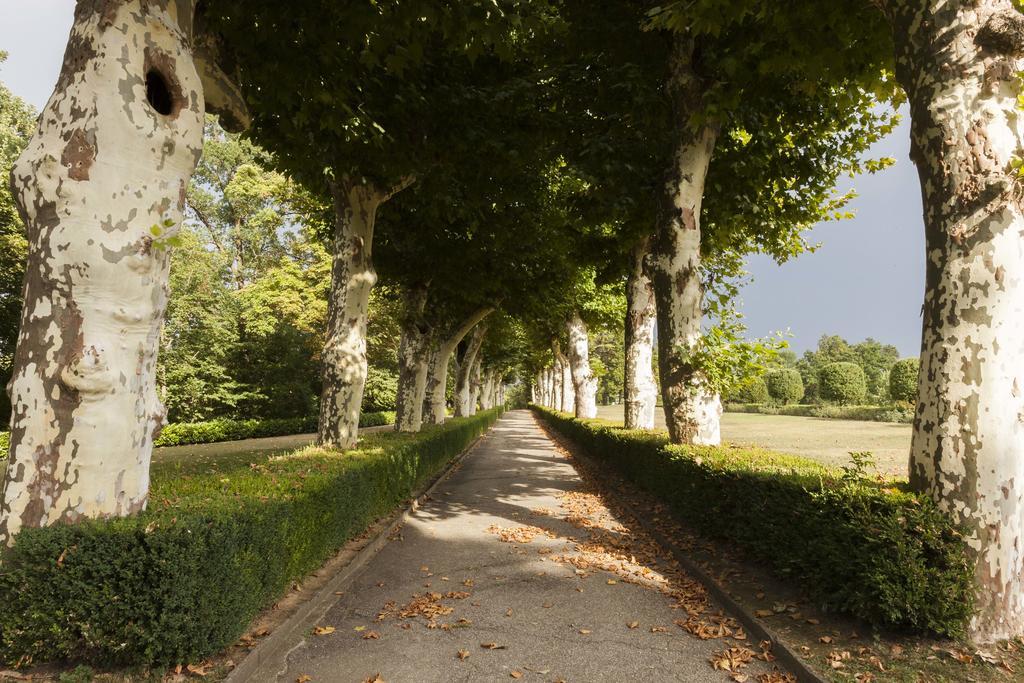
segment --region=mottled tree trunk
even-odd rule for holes
[[[1023,155],[1024,122],[1016,105],[1024,44],[1024,18],[1009,0],[981,0],[969,4],[936,0],[889,1],[886,8],[896,36],[897,76],[910,98],[912,157],[918,168],[922,189],[926,238],[926,284],[919,392],[910,459],[911,486],[932,496],[939,506],[968,530],[968,543],[976,558],[977,612],[969,629],[974,640],[988,642],[1024,634],[1024,314],[1024,214],[1021,184],[1010,163]]]
[[[463,417],[475,414],[475,399],[472,388],[472,375],[475,366],[477,374],[479,373],[478,356],[486,335],[486,325],[482,323],[474,328],[466,344],[465,352],[459,362],[455,390],[455,417]]]
[[[564,398],[564,384],[562,380],[565,369],[565,365],[560,354],[555,354],[555,359],[551,369],[552,399],[553,409],[562,411],[565,407]]]
[[[470,388],[469,415],[475,415],[480,401],[482,390],[482,356],[478,353],[474,360],[470,375]]]
[[[181,225],[187,185],[202,151],[205,82],[192,55],[193,3],[186,1],[160,3],[123,0],[116,2],[78,2],[59,80],[41,115],[37,131],[13,167],[10,187],[28,231],[29,251],[21,326],[9,387],[12,404],[10,458],[0,494],[0,545],[12,543],[19,529],[95,517],[124,516],[146,507],[153,440],[164,423],[164,411],[156,392],[156,357],[168,293],[169,242]],[[219,74],[212,63],[202,68],[207,75]],[[223,94],[225,105],[238,93]]]
[[[333,188],[336,215],[331,289],[328,304],[327,337],[322,357],[323,379],[318,428],[318,444],[345,449],[354,447],[357,441],[359,418],[367,371],[366,332],[370,293],[376,281],[371,252],[376,211],[385,196],[369,185],[340,182]]]
[[[660,380],[666,421],[671,440],[675,443],[714,445],[720,443],[719,422],[722,408],[719,396],[708,387],[702,371],[693,357],[701,339],[702,299],[700,248],[700,218],[705,179],[716,139],[716,129],[706,125],[695,131],[689,124],[688,113],[701,97],[701,87],[689,66],[690,52],[684,40],[680,37],[673,59],[669,89],[674,101],[677,128],[673,164],[666,176],[658,209],[656,232],[650,263],[650,272],[656,298]]]
[[[465,319],[448,335],[435,340],[431,350],[430,364],[424,400],[423,421],[428,424],[442,424],[446,418],[446,391],[448,367],[449,361],[456,348],[465,336],[494,309],[486,308],[477,311]]]
[[[569,413],[574,412],[576,403],[575,389],[572,377],[569,359],[561,351],[560,346],[557,341],[553,345],[553,354],[556,359],[555,374],[556,391],[557,395],[556,408],[562,412]]]
[[[480,394],[480,406],[482,410],[487,410],[494,407],[494,397],[493,393],[497,374],[495,370],[487,370],[483,372],[483,381]],[[536,403],[533,386],[531,388],[531,401]]]
[[[428,293],[427,286],[410,288],[406,294],[405,308],[403,316],[398,357],[399,363],[399,377],[396,401],[396,417],[395,430],[403,432],[419,432],[422,424],[422,410],[429,366],[431,330],[424,320],[423,315]]]
[[[568,362],[571,372],[571,377],[574,388],[574,413],[577,418],[593,418],[597,417],[596,395],[598,382],[591,369],[589,358],[589,343],[587,327],[577,313],[566,324],[568,335]]]
[[[624,425],[628,429],[653,429],[657,389],[653,373],[653,349],[656,318],[656,309],[653,287],[644,270],[644,260],[650,246],[646,239],[634,252],[632,268],[627,281],[626,290],[627,307],[625,325],[624,381],[625,405]]]

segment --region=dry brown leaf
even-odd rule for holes
[[[210,667],[210,663],[201,663],[203,664],[196,665],[190,664],[186,666],[186,670],[190,673],[197,676],[201,677],[205,677],[209,673],[207,669]]]
[[[385,683],[384,679],[382,678],[380,672],[374,675],[365,679],[362,683]]]
[[[457,658],[460,660],[464,660],[468,658],[470,656],[470,652],[467,650],[459,650],[457,654]]]
[[[579,629],[579,633],[585,635],[591,634],[593,632],[589,629]]]
[[[632,621],[627,623],[627,627],[630,629],[634,629],[638,628],[640,622],[636,621]]]
[[[373,639],[375,640],[380,638],[380,634],[377,632],[372,630],[365,633],[362,637],[364,640],[368,640]]]
[[[507,646],[498,644],[494,642],[487,643],[481,643],[481,648],[490,650],[507,649]]]
[[[328,635],[334,633],[336,629],[332,626],[318,626],[313,629],[314,635]]]
[[[755,610],[755,616],[761,618],[773,616],[775,612],[769,609]]]
[[[518,679],[522,678],[523,674],[519,671],[518,670],[514,670],[510,672],[510,677],[515,678],[513,679]]]
[[[312,677],[307,674],[302,674],[296,678],[296,683],[308,683],[313,680]]]

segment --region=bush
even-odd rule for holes
[[[768,373],[765,382],[768,394],[776,401],[783,405],[796,403],[803,397],[804,389],[800,373],[796,370],[787,368],[774,370]]]
[[[753,413],[792,416],[884,422],[912,423],[914,415],[913,410],[899,407],[871,406],[804,405],[795,405],[777,406],[758,404],[728,403],[724,406],[725,412]]]
[[[859,365],[849,362],[834,362],[823,366],[819,372],[819,390],[821,398],[842,405],[856,404],[864,400],[867,390],[866,380],[863,370]]]
[[[390,372],[374,367],[369,367],[363,394],[362,410],[368,412],[391,411],[396,410],[396,400],[398,389],[398,377]]]
[[[755,404],[766,403],[770,397],[768,388],[764,380],[760,377],[751,377],[739,384],[730,394],[729,400],[745,403],[751,403]]]
[[[889,379],[889,392],[891,400],[916,403],[918,390],[918,378],[920,362],[918,358],[906,358],[896,362],[890,370]]]
[[[157,447],[205,443],[310,433],[317,431],[317,417],[257,420],[243,420],[221,419],[204,422],[171,424],[164,427],[154,442]],[[360,414],[359,427],[372,427],[393,424],[396,415],[392,410]],[[0,432],[0,461],[8,456],[9,449],[9,432]]]
[[[699,533],[734,544],[752,558],[767,563],[778,576],[794,581],[827,607],[849,613],[877,625],[955,636],[962,633],[973,606],[973,576],[966,545],[957,527],[927,498],[847,472],[831,470],[811,460],[758,449],[673,446],[662,433],[625,430],[599,421],[588,421],[534,407],[547,423],[576,442],[585,452],[620,471],[622,475],[663,500],[681,521]]]
[[[149,666],[198,661],[235,641],[254,617],[286,592],[291,583],[321,566],[338,548],[401,503],[439,471],[499,417],[498,409],[428,428],[419,434],[372,434],[359,449],[343,453],[311,447],[279,457],[235,453],[217,461],[164,463],[155,468],[148,511],[136,517],[21,530],[14,546],[0,553],[0,662],[62,660],[117,666]]]

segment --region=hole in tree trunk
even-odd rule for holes
[[[160,72],[155,69],[150,69],[146,75],[146,92],[147,100],[152,107],[160,114],[166,116],[171,114],[174,108],[174,98],[172,94],[166,78]]]

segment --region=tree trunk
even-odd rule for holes
[[[568,352],[568,363],[570,367],[575,399],[574,411],[577,418],[591,419],[597,417],[596,395],[598,383],[592,372],[589,359],[589,344],[587,328],[583,320],[576,314],[566,324],[569,339]]]
[[[644,240],[633,253],[633,266],[628,278],[626,289],[627,308],[625,324],[625,344],[624,375],[625,409],[624,424],[627,429],[653,429],[656,404],[656,386],[653,373],[653,349],[656,318],[656,309],[653,287],[644,270],[644,261],[649,248],[649,240]]]
[[[422,410],[430,357],[430,342],[431,330],[422,318],[427,298],[427,286],[410,288],[406,296],[405,308],[402,324],[398,358],[399,362],[399,379],[396,400],[396,417],[395,430],[403,432],[419,432],[422,424]]]
[[[564,395],[564,384],[562,379],[565,371],[565,365],[562,360],[560,354],[556,354],[554,363],[552,367],[552,383],[553,405],[556,410],[564,411],[565,406]]]
[[[333,187],[336,217],[331,289],[328,304],[327,339],[323,354],[323,387],[321,395],[318,434],[318,444],[344,449],[354,447],[357,441],[359,418],[367,371],[366,332],[370,293],[376,281],[371,255],[376,210],[385,197],[372,186],[342,182]]]
[[[481,370],[482,360],[481,354],[477,353],[470,374],[470,390],[469,415],[476,415],[478,404],[480,400],[482,388],[482,374]]]
[[[487,410],[494,407],[493,394],[496,374],[496,370],[487,370],[483,372],[483,381],[480,393],[480,406],[482,410]],[[531,387],[531,398],[532,402],[536,403],[533,392],[533,387]]]
[[[1024,399],[1024,219],[1020,199],[1020,181],[1011,163],[1022,155],[1024,124],[1016,103],[1024,44],[1024,18],[1009,0],[983,0],[973,3],[892,0],[887,9],[896,37],[897,77],[908,94],[911,110],[912,157],[918,168],[922,189],[926,238],[926,283],[919,391],[910,458],[910,482],[915,489],[930,494],[940,507],[968,531],[968,544],[976,560],[977,610],[969,628],[973,640],[986,643],[1024,633]]]
[[[169,242],[181,225],[187,187],[202,150],[204,99],[201,78],[192,56],[192,3],[157,3],[127,0],[118,3],[78,3],[56,89],[41,114],[36,132],[11,171],[11,190],[27,229],[29,249],[20,332],[8,387],[12,403],[10,458],[0,494],[0,545],[11,544],[18,529],[91,518],[129,515],[146,507],[153,440],[164,423],[164,411],[156,392],[156,357],[168,292]]]
[[[722,410],[720,397],[708,387],[703,373],[694,356],[701,338],[702,296],[700,265],[700,219],[705,180],[716,137],[715,129],[706,125],[695,131],[689,126],[688,113],[694,102],[700,102],[701,87],[690,68],[690,48],[682,38],[677,38],[669,87],[675,106],[676,139],[674,160],[662,188],[651,262],[651,276],[655,292],[659,351],[659,368],[666,421],[671,440],[675,443],[714,445],[720,443],[719,421]]]
[[[423,421],[428,424],[442,424],[446,418],[446,402],[445,398],[449,360],[460,342],[469,332],[494,309],[485,308],[477,311],[468,317],[446,337],[436,341],[431,351],[430,365],[424,401]]]
[[[478,359],[479,353],[486,335],[486,325],[481,323],[474,328],[466,345],[465,353],[459,363],[456,380],[455,395],[455,417],[463,417],[475,414],[475,399],[472,387],[472,375],[475,366],[477,374],[479,372]]]

